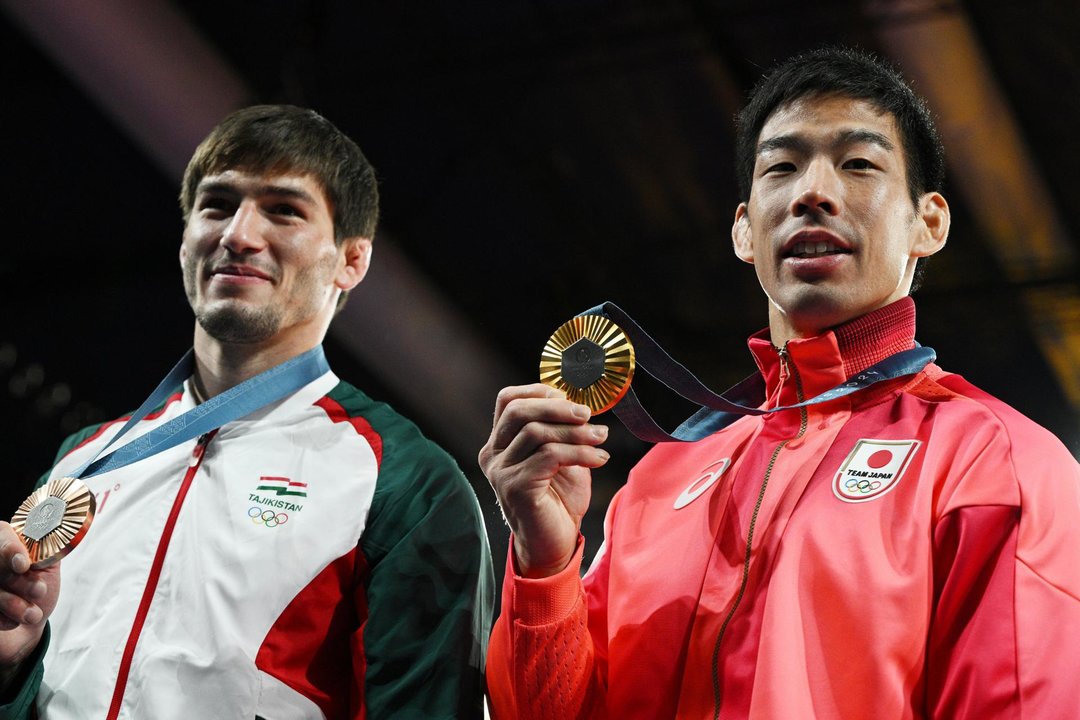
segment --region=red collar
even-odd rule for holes
[[[788,342],[785,351],[789,362],[794,364],[798,371],[803,399],[808,399],[838,385],[864,369],[896,353],[914,347],[915,319],[915,304],[909,296],[813,337],[796,339]],[[795,383],[790,381],[777,350],[771,343],[767,329],[750,337],[749,347],[766,382],[769,405],[797,403]]]

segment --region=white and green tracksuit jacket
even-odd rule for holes
[[[62,587],[41,669],[34,670],[6,711],[9,717],[27,717],[34,703],[41,718],[266,718],[407,718],[476,717],[481,714],[484,649],[491,619],[493,584],[490,555],[476,495],[452,459],[397,413],[328,373],[287,398],[205,436],[86,482],[97,497],[97,514],[82,544],[62,562]],[[97,452],[122,426],[116,421],[69,437],[49,478],[68,474]],[[192,408],[191,393],[179,390],[162,408],[131,430],[121,443]]]

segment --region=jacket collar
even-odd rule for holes
[[[792,404],[815,396],[840,384],[854,375],[894,354],[914,347],[915,321],[915,304],[909,296],[813,337],[796,339],[789,342],[784,350],[779,350],[770,343],[768,328],[750,337],[748,344],[760,371],[765,379],[769,406]],[[797,383],[791,368],[792,364],[797,369]]]

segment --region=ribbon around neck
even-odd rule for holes
[[[235,386],[106,454],[102,454],[152,411],[166,400],[174,389],[193,373],[194,365],[194,350],[190,348],[108,444],[73,474],[74,478],[87,478],[126,466],[159,453],[211,431],[282,399],[329,371],[322,346],[318,345]]]
[[[638,438],[647,442],[694,442],[726,427],[745,415],[758,416],[828,402],[862,390],[878,383],[917,373],[936,359],[936,353],[932,348],[920,346],[895,354],[855,375],[844,382],[812,398],[795,404],[767,409],[760,408],[765,399],[765,380],[757,372],[720,394],[716,394],[699,381],[688,369],[673,358],[624,311],[612,302],[605,302],[580,314],[601,315],[620,326],[633,343],[639,367],[684,398],[700,407],[671,434],[662,429],[640,403],[631,385],[613,409],[620,421]]]

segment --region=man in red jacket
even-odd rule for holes
[[[582,581],[580,524],[590,497],[590,469],[604,465],[606,428],[589,422],[590,411],[544,385],[505,388],[496,402],[494,429],[479,458],[514,533],[499,618],[489,649],[488,679],[493,707],[498,718],[1079,718],[1080,686],[1067,671],[1080,660],[1080,466],[1049,432],[934,363],[840,398],[740,420],[698,442],[659,444],[637,465],[607,511],[604,545]],[[754,266],[769,303],[769,326],[748,343],[767,387],[763,408],[791,406],[813,398],[886,359],[915,347],[915,308],[909,294],[919,261],[943,248],[951,214],[941,191],[944,164],[941,145],[927,109],[898,74],[862,52],[828,49],[792,58],[761,81],[738,119],[737,162],[743,200],[736,209],[732,233],[736,255]]]

